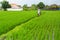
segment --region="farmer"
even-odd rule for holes
[[[38,9],[38,16],[42,15],[41,14],[39,6]]]

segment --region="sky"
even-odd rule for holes
[[[26,5],[31,6],[31,4],[38,4],[40,2],[44,2],[45,5],[49,5],[54,4],[60,5],[60,0],[6,0],[9,1],[10,4],[15,3],[13,4],[17,4],[23,6],[24,4],[28,4]],[[1,1],[3,0],[0,0]]]

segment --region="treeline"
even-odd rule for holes
[[[47,10],[60,10],[60,5],[54,4],[50,5],[46,5],[42,2],[38,3],[37,5],[33,4],[29,7],[26,5],[23,6],[23,9],[26,10],[37,10],[38,7],[40,7],[40,9]]]
[[[23,10],[27,10],[25,11],[30,10],[37,10],[38,8],[43,9],[45,6],[46,5],[42,2],[38,3],[37,5],[33,4],[29,7],[26,5],[28,4],[24,5],[23,6]]]

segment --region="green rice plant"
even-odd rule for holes
[[[17,11],[0,11],[0,35],[3,34],[4,34],[11,30],[17,26],[22,24],[26,22],[35,17],[36,17],[36,10],[35,12],[33,11],[34,12],[30,11],[19,11],[21,12]]]
[[[6,34],[6,38],[4,39],[8,40],[12,40],[10,39],[15,40],[52,40],[52,39],[56,40],[60,40],[60,11],[42,11],[42,15],[38,17],[36,17],[31,20],[30,20],[27,22],[21,25],[17,26],[12,30],[7,33]],[[3,35],[2,37],[4,37]],[[45,13],[45,14],[44,15],[44,13]],[[53,37],[53,35],[54,35],[54,36]]]

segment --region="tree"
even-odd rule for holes
[[[39,9],[43,9],[45,6],[46,5],[42,2],[41,2],[37,5],[38,9],[38,16],[42,15],[41,14],[41,10]]]
[[[45,7],[46,10],[49,10],[49,6],[47,4]]]
[[[27,11],[28,9],[27,5],[25,5],[27,4],[23,5],[23,10]]]
[[[3,7],[4,11],[7,11],[7,8],[11,8],[11,6],[8,1],[4,1],[0,4],[2,4],[2,9]]]
[[[32,10],[36,10],[37,8],[38,7],[34,4],[32,4],[31,9]]]
[[[42,2],[41,2],[36,6],[39,7],[41,9],[45,7],[45,4]]]

